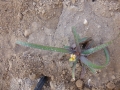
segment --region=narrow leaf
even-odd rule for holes
[[[70,49],[70,46],[64,46],[65,49]]]
[[[89,37],[84,37],[86,38],[79,39],[79,44],[82,44],[88,41],[93,40]]]
[[[106,47],[110,44],[112,43],[110,42],[106,42],[108,43],[102,44],[93,48],[91,48],[87,50],[82,51],[82,54],[85,55],[89,55],[98,51]]]
[[[94,68],[88,67],[92,73],[97,73],[95,69]]]
[[[76,28],[74,27],[72,27],[72,31],[77,45],[78,44],[79,45],[80,36],[79,35],[76,31]]]
[[[110,60],[109,52],[107,48],[104,48],[104,52],[106,57],[106,61],[105,66],[109,64]]]
[[[83,67],[81,72],[82,74],[85,74],[86,72],[85,70],[86,70],[86,65],[82,63],[83,65],[82,66]],[[94,74],[98,72],[96,72],[96,69],[87,66],[89,70]],[[82,76],[83,77],[83,75]],[[84,66],[83,66],[84,65]]]
[[[85,57],[83,56],[80,57],[81,62],[85,64],[86,65],[91,69],[93,68],[94,69],[100,69],[106,67],[109,63],[110,58],[109,57],[109,53],[107,49],[108,48],[104,48],[104,52],[106,57],[106,61],[104,65],[98,65],[94,64]]]
[[[82,51],[80,49],[79,43],[80,37],[78,33],[76,31],[75,27],[72,27],[72,30],[74,37],[77,48],[78,51]]]
[[[64,53],[69,53],[69,50],[64,48],[60,48],[47,46],[40,45],[26,42],[18,41],[16,43],[23,46],[35,48],[39,49],[52,51]]]
[[[85,57],[83,56],[80,57],[81,62],[88,66],[89,67],[96,69],[100,69],[104,67],[102,66],[101,66],[94,64]]]

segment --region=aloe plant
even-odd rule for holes
[[[20,45],[34,48],[45,50],[53,51],[63,53],[69,53],[71,56],[69,60],[69,62],[73,65],[71,66],[72,70],[72,79],[75,80],[75,70],[77,62],[80,61],[80,62],[83,67],[86,66],[91,70],[91,72],[95,73],[97,69],[101,69],[107,66],[109,63],[110,58],[109,57],[109,53],[107,47],[108,45],[112,43],[112,41],[102,44],[92,48],[88,47],[90,46],[89,43],[92,39],[87,37],[83,38],[80,38],[79,34],[76,31],[75,27],[73,27],[72,30],[72,32],[74,36],[76,46],[74,47],[68,46],[62,47],[64,48],[52,47],[48,46],[40,45],[35,44],[26,42],[19,41],[15,42]],[[90,55],[102,49],[103,49],[104,49],[104,53],[105,53],[106,60],[105,64],[101,65],[97,65],[93,63],[89,60],[88,60],[86,56]],[[81,71],[81,73],[82,75],[84,71]]]

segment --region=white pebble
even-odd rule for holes
[[[35,4],[37,3],[33,2],[33,6],[37,5]]]
[[[88,82],[89,88],[90,86],[91,78],[90,80],[89,78]]]
[[[101,26],[99,25],[96,27],[101,28]]]
[[[83,24],[86,25],[88,24],[88,22],[85,18]]]

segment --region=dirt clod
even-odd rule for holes
[[[110,83],[107,83],[106,87],[111,90],[115,88],[115,84],[112,82],[108,82]]]
[[[79,80],[76,81],[76,85],[78,88],[82,88],[83,86],[83,81]]]

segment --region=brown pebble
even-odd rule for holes
[[[115,88],[115,84],[111,82],[110,82],[108,83],[107,83],[106,87],[111,90]]]
[[[76,85],[78,88],[82,88],[83,85],[83,81],[79,80],[76,81]]]
[[[25,30],[24,35],[26,37],[28,37],[31,33],[29,29],[27,30]]]

